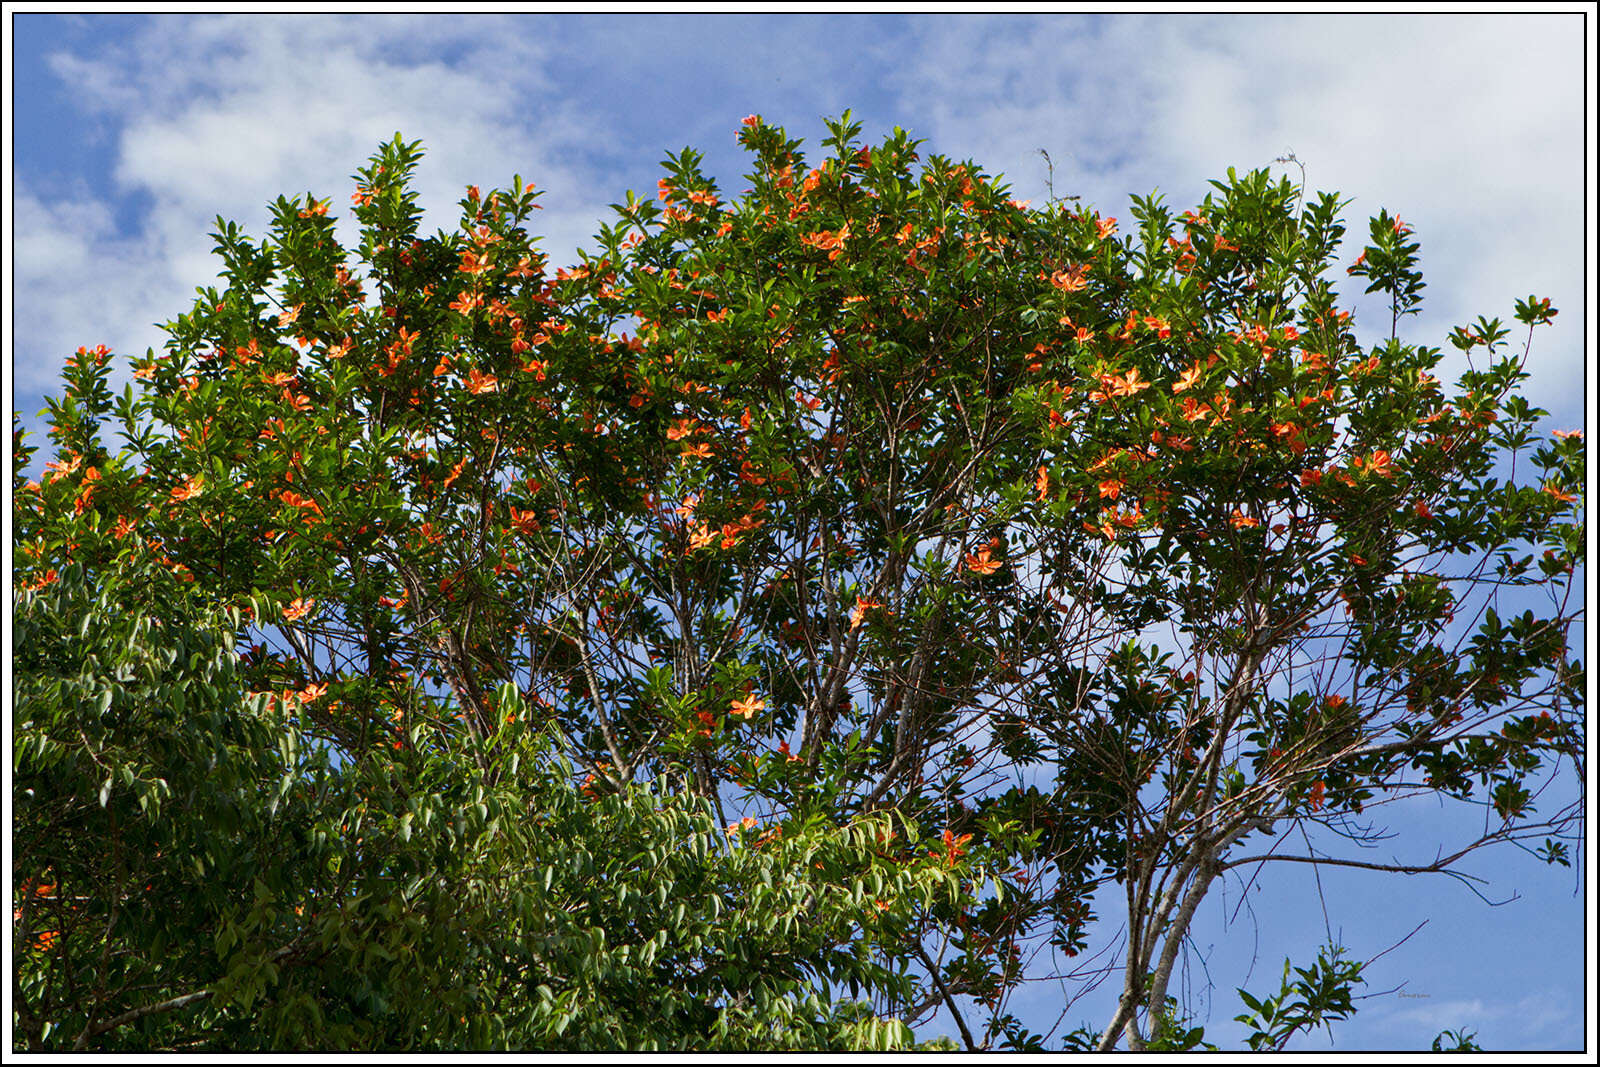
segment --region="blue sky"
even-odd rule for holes
[[[309,191],[347,206],[353,171],[397,129],[427,149],[418,184],[433,226],[447,226],[465,184],[506,185],[514,172],[544,190],[541,224],[553,259],[567,262],[628,189],[651,196],[664,154],[693,145],[729,194],[743,190],[738,120],[753,111],[816,145],[824,118],[852,108],[869,142],[898,124],[938,151],[1004,174],[1018,198],[1046,199],[1044,148],[1054,161],[1054,192],[1080,195],[1107,215],[1127,215],[1127,194],[1160,190],[1178,211],[1193,204],[1228,167],[1257,168],[1291,151],[1307,166],[1310,187],[1349,195],[1352,238],[1382,206],[1415,227],[1427,283],[1422,314],[1403,326],[1408,339],[1441,346],[1449,329],[1484,315],[1509,319],[1514,299],[1537,293],[1561,308],[1558,327],[1537,339],[1529,394],[1557,429],[1585,426],[1587,321],[1585,164],[1592,147],[1582,5],[1560,15],[1372,15],[570,15],[465,16],[14,14],[6,30],[13,69],[8,330],[13,406],[31,428],[64,360],[78,345],[105,343],[126,355],[163,343],[155,324],[181,313],[216,272],[207,235],[217,214],[262,234],[271,198]],[[1330,926],[1359,959],[1373,958],[1428,918],[1429,923],[1369,970],[1372,997],[1333,1037],[1338,1049],[1415,1047],[1445,1026],[1475,1028],[1487,1048],[1580,1048],[1585,1036],[1584,882],[1502,852],[1468,861],[1492,899],[1520,898],[1491,909],[1455,882],[1322,871],[1327,921],[1309,870],[1270,870],[1240,909],[1237,883],[1208,903],[1191,977],[1214,1035],[1233,1034],[1237,984],[1259,991],[1277,982],[1285,955],[1307,965]],[[1459,830],[1444,814],[1414,804],[1387,816],[1401,833],[1380,858],[1430,859],[1439,828]],[[1060,1009],[1061,988],[1044,982],[1016,1002],[1032,1027],[1049,1028]],[[1346,285],[1358,332],[1373,340],[1388,311]],[[1090,996],[1065,1023],[1102,1022]],[[1328,1049],[1323,1035],[1294,1047]]]

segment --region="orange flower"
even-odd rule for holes
[[[1086,521],[1082,525],[1087,532],[1099,532],[1106,540],[1116,540],[1119,534],[1119,529],[1133,529],[1144,517],[1140,508],[1136,505],[1126,511],[1119,509],[1103,509],[1100,514],[1100,525]]]
[[[1431,510],[1425,501],[1420,499],[1414,502],[1414,511],[1418,517],[1426,520],[1433,517]]]
[[[850,629],[854,630],[861,625],[868,610],[883,607],[882,603],[875,600],[858,597],[850,618]]]
[[[485,373],[475,367],[469,374],[466,383],[468,391],[473,394],[485,394],[497,391],[498,387],[497,377]]]
[[[1125,376],[1104,375],[1100,376],[1100,380],[1111,397],[1131,397],[1149,387],[1150,383],[1139,381],[1139,370],[1135,367]]]
[[[1098,470],[1108,465],[1120,456],[1128,454],[1126,449],[1118,448],[1106,452],[1087,469],[1091,472]]]
[[[1098,486],[1099,496],[1102,498],[1117,499],[1125,483],[1119,479],[1111,478],[1100,482]]]
[[[540,524],[534,511],[530,510],[525,511],[510,505],[511,528],[524,535],[531,535],[540,529]]]
[[[1211,419],[1211,424],[1215,426],[1228,417],[1231,406],[1231,399],[1226,390],[1222,390],[1211,399],[1210,407],[1212,412]]]
[[[705,547],[715,541],[719,535],[717,531],[711,530],[706,523],[700,522],[691,530],[688,551],[693,552]]]
[[[314,510],[318,515],[322,514],[322,510],[315,500],[307,497],[302,497],[292,491],[286,490],[279,494],[280,501],[293,507]]]
[[[519,258],[517,266],[507,272],[507,278],[520,278],[537,277],[541,274],[530,261],[530,257],[524,256]]]
[[[837,259],[850,235],[850,228],[847,222],[839,231],[821,231],[800,236],[801,244],[828,251],[830,260]]]
[[[186,481],[183,485],[176,487],[171,491],[170,498],[175,502],[187,500],[197,496],[202,492],[204,480],[203,475],[197,474]]]
[[[951,830],[947,829],[943,832],[942,843],[942,849],[937,847],[930,853],[937,857],[942,856],[948,865],[952,865],[957,857],[966,854],[965,846],[972,838],[972,834],[954,835]]]
[[[1087,288],[1087,265],[1079,265],[1055,272],[1051,275],[1049,280],[1053,287],[1068,293],[1080,291]]]
[[[1393,477],[1390,454],[1386,451],[1381,449],[1375,451],[1368,462],[1368,469],[1373,473],[1385,477]]]
[[[1303,487],[1309,487],[1320,484],[1324,473],[1320,469],[1310,468],[1306,468],[1300,474],[1300,482]]]
[[[1195,422],[1211,414],[1211,407],[1207,404],[1200,403],[1193,397],[1184,397],[1184,403],[1181,415],[1187,422]]]
[[[1553,484],[1547,484],[1542,487],[1542,491],[1550,495],[1557,501],[1561,503],[1566,503],[1571,502],[1576,499],[1573,494],[1563,491]]]
[[[1049,492],[1049,481],[1048,472],[1046,466],[1042,465],[1038,467],[1035,485],[1038,499],[1042,501],[1047,499]]]
[[[45,466],[46,475],[45,481],[50,482],[66,476],[74,472],[82,465],[83,456],[75,456],[69,461],[50,461]]]
[[[35,590],[40,589],[47,585],[55,583],[59,577],[57,570],[55,568],[51,568],[30,583],[25,583],[24,588],[31,590]]]
[[[1230,524],[1235,528],[1245,528],[1258,527],[1260,524],[1259,520],[1246,515],[1239,509],[1235,508],[1230,519]]]
[[[1196,385],[1202,374],[1200,363],[1197,359],[1191,367],[1182,373],[1179,378],[1172,386],[1173,394],[1179,394]]]
[[[479,294],[464,290],[457,299],[447,306],[463,315],[468,315],[474,309],[482,304],[482,298]]]
[[[666,438],[670,441],[676,441],[693,434],[697,425],[697,420],[692,417],[686,417],[675,421],[668,429]]]
[[[755,697],[748,692],[743,699],[734,700],[730,707],[730,714],[741,716],[748,720],[765,707],[764,699]]]
[[[998,537],[992,539],[988,544],[980,548],[976,554],[967,554],[965,561],[968,570],[979,575],[988,575],[992,574],[1004,565],[1004,561],[991,558],[993,549],[998,546]]]
[[[284,610],[284,616],[287,621],[295,621],[307,615],[314,608],[315,600],[307,598],[295,598]]]
[[[1306,351],[1302,354],[1301,363],[1314,371],[1325,372],[1329,369],[1326,355],[1319,352]]]

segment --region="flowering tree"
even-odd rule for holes
[[[916,1022],[942,1010],[969,1047],[1038,1043],[1005,1008],[1040,946],[1073,956],[1090,947],[1096,890],[1118,884],[1122,992],[1114,1016],[1068,1042],[1146,1048],[1201,1042],[1166,991],[1198,904],[1228,870],[1289,861],[1447,872],[1474,848],[1520,844],[1564,864],[1581,805],[1534,802],[1557,775],[1581,789],[1582,664],[1569,659],[1572,574],[1582,562],[1582,440],[1534,437],[1540,413],[1517,394],[1529,350],[1488,319],[1449,338],[1473,363],[1450,393],[1431,374],[1441,353],[1398,339],[1422,292],[1412,233],[1384,212],[1348,273],[1391,302],[1386,335],[1364,349],[1328,275],[1343,235],[1340,201],[1258,173],[1230,176],[1186,214],[1135,197],[1133,230],[1068,201],[1031,209],[972,164],[922,158],[906,133],[865,148],[847,114],[810,168],[798,142],[752,115],[740,136],[754,158],[750,190],[729,201],[688,150],[669,159],[655,200],[625,199],[579,264],[552,272],[526,229],[538,196],[528,187],[466,192],[458,229],[423,237],[409,183],[419,152],[396,137],[357,176],[358,247],[341,247],[324,199],[282,199],[260,244],[219,219],[216,240],[228,283],[171,324],[168,351],[135,362],[141,390],[112,401],[102,353],[81,353],[53,410],[59,455],[41,483],[18,490],[23,585],[40,592],[66,568],[132,554],[177,576],[208,609],[241,611],[239,672],[340,768],[428,767],[509,789],[524,771],[507,759],[507,726],[549,737],[596,805],[650,783],[715,809],[736,854],[893,813],[898,827],[855,838],[859,868],[946,879],[955,897],[853,892],[855,944],[904,981],[864,984],[879,1015]],[[1390,868],[1292,844],[1367,833],[1383,803],[1422,790],[1489,807],[1482,835]],[[1360,968],[1335,952],[1305,971],[1298,1015],[1249,997],[1263,1048],[1345,1013]],[[1532,297],[1515,314],[1530,333],[1557,313]],[[128,447],[112,457],[97,427],[114,410]]]

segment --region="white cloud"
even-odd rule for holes
[[[1514,299],[1536,292],[1561,307],[1560,329],[1536,341],[1531,398],[1571,422],[1580,418],[1584,304],[1582,41],[1575,16],[1386,16],[1345,14],[1283,17],[1197,16],[974,18],[920,20],[911,60],[889,77],[905,106],[928,114],[936,150],[975,158],[1012,178],[1017,195],[1039,197],[1044,191],[1043,147],[1054,157],[1056,192],[1079,194],[1108,214],[1120,214],[1128,194],[1160,189],[1177,208],[1204,194],[1204,179],[1268,164],[1290,149],[1308,165],[1310,186],[1357,198],[1348,211],[1347,260],[1365,240],[1365,218],[1384,206],[1413,224],[1422,244],[1425,313],[1407,331],[1412,341],[1440,345],[1447,330],[1481,314],[1509,319]],[[1348,283],[1342,289],[1370,331],[1388,317],[1378,301]]]
[[[114,336],[121,351],[138,351],[161,342],[158,332],[144,323],[177,311],[177,307],[163,313],[144,310],[167,289],[168,272],[160,257],[138,241],[119,237],[108,206],[82,195],[46,200],[27,187],[18,187],[13,198],[14,281],[18,299],[13,309],[18,357],[14,365],[19,393],[34,395],[54,390],[61,363],[77,346],[99,344]],[[24,409],[25,423],[32,425],[33,410]]]
[[[587,147],[608,136],[605,120],[564,106],[539,72],[544,57],[537,38],[497,19],[257,16],[139,20],[125,40],[90,58],[60,52],[50,65],[89,108],[117,127],[115,179],[119,192],[141,205],[132,233],[118,232],[111,207],[81,192],[65,200],[19,182],[16,198],[16,368],[20,405],[55,379],[64,343],[109,343],[122,353],[139,353],[164,337],[148,325],[188,310],[196,286],[211,284],[218,268],[208,235],[217,216],[237,221],[254,237],[264,234],[269,200],[310,190],[344,213],[355,169],[397,131],[422,141],[426,154],[416,179],[426,229],[455,227],[457,204],[466,185],[499,186],[518,173],[545,193],[533,224],[553,257],[564,263],[590,236],[612,198],[586,161]]]
[[[1384,1002],[1387,1009],[1369,1009],[1376,1027],[1383,1032],[1406,1035],[1409,1043],[1447,1030],[1477,1032],[1481,1042],[1493,1032],[1500,1046],[1528,1049],[1557,1046],[1570,1039],[1571,1022],[1579,1010],[1569,990],[1547,989],[1513,998],[1487,1000],[1481,997],[1433,998],[1425,994],[1396,995],[1394,1001]]]

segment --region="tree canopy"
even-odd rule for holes
[[[1412,228],[1382,211],[1355,260],[1339,269],[1345,202],[1262,171],[1230,174],[1188,212],[1135,196],[1127,225],[1067,198],[1031,208],[974,163],[929,156],[902,130],[869,147],[846,113],[814,166],[780,127],[745,119],[749,190],[727,197],[689,149],[668,158],[654,199],[626,196],[576,265],[552,270],[531,231],[534,187],[467,188],[457,229],[424,235],[412,179],[421,151],[396,135],[355,175],[353,247],[341,243],[327,198],[279,198],[264,240],[216,220],[224,289],[207,288],[114,397],[106,348],[79,349],[50,408],[55,456],[40,481],[16,484],[15,1029],[29,1047],[721,1048],[906,1047],[932,1024],[968,1047],[1183,1048],[1206,1041],[1168,987],[1198,905],[1230,871],[1305,862],[1448,874],[1476,848],[1519,847],[1561,864],[1580,835],[1584,666],[1568,645],[1581,619],[1583,443],[1521,397],[1533,332],[1557,316],[1547,299],[1518,300],[1513,326],[1485,318],[1448,336],[1469,366],[1450,390],[1434,376],[1443,352],[1399,337],[1424,290]],[[1040,954],[1105,954],[1121,995],[1111,1016],[1067,1035],[1031,1033],[1007,1006]],[[1241,992],[1257,1048],[1348,1015],[1362,965],[1332,946],[1269,997]],[[1459,842],[1412,840],[1414,863],[1374,864],[1359,851],[1387,802],[1421,793],[1483,806],[1482,832]],[[1365,346],[1335,287],[1351,277],[1388,304]]]

